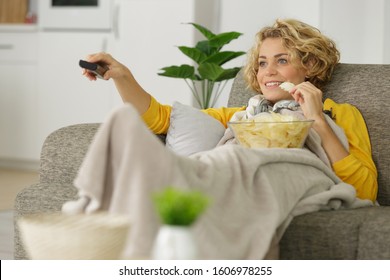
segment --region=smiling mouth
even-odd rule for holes
[[[273,81],[271,82],[269,82],[265,83],[266,88],[267,87],[271,87],[269,88],[274,87],[279,87],[282,83],[283,82]]]

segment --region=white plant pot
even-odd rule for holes
[[[157,235],[153,249],[152,254],[152,258],[158,260],[190,260],[197,259],[197,250],[194,238],[190,227],[183,226],[179,226],[163,225],[160,229]]]

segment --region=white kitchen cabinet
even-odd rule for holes
[[[9,28],[6,26],[1,26],[0,33],[0,162],[3,166],[5,161],[9,160],[16,161],[35,161],[39,159],[40,144],[36,135],[38,128],[37,121],[38,117],[37,106],[38,102],[37,87],[37,75],[38,47],[37,32],[31,28],[17,27],[13,26]]]
[[[103,32],[59,31],[47,31],[39,33],[39,113],[38,120],[40,125],[39,136],[41,142],[48,134],[57,129],[66,126],[81,123],[98,122],[102,122],[114,105],[119,97],[114,93],[112,81],[99,80],[95,82],[91,82],[82,75],[82,70],[79,66],[79,59],[85,59],[86,55],[97,52],[104,51],[109,51],[110,37],[110,33]]]
[[[196,0],[116,0],[114,8],[114,42],[113,55],[119,60],[130,68],[137,80],[145,90],[152,94],[159,102],[166,104],[172,104],[174,100],[186,104],[192,104],[192,96],[190,90],[182,79],[175,79],[156,75],[161,68],[172,65],[189,64],[192,62],[178,50],[177,46],[183,45],[190,46],[194,46],[194,35],[196,31],[192,26],[182,23],[196,22]]]

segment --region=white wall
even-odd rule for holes
[[[385,2],[384,7],[384,16],[385,14],[384,21],[384,27],[385,25],[384,32],[384,47],[383,51],[384,55],[384,60],[383,62],[387,64],[390,64],[390,18],[390,1],[383,1]]]
[[[341,62],[352,63],[384,63],[385,21],[385,10],[384,8],[386,0],[379,0],[323,0],[321,3],[320,27],[322,31],[334,39],[341,53]]]
[[[239,1],[235,0],[220,0],[220,21],[219,28],[221,32],[233,31],[238,31],[245,34],[236,41],[233,41],[231,45],[242,50],[248,50],[252,45],[255,34],[263,27],[271,24],[278,18],[296,18],[313,25],[319,25],[319,0],[297,0],[293,1],[285,0],[275,0],[271,1],[267,0],[243,0]]]
[[[295,18],[317,27],[324,33],[335,40],[342,53],[342,62],[351,63],[384,63],[384,59],[389,53],[385,47],[390,43],[390,2],[385,0],[297,0],[293,1],[285,0],[244,0],[240,1],[232,0],[220,0],[220,22],[219,27],[220,31],[236,30],[246,34],[236,42],[232,43],[236,48],[246,49],[251,46],[254,36],[261,28],[274,22],[278,18]]]

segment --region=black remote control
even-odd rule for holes
[[[103,79],[105,72],[110,69],[105,65],[103,65],[96,63],[92,63],[84,60],[80,60],[79,62],[79,66],[94,74],[96,76],[101,79]]]

